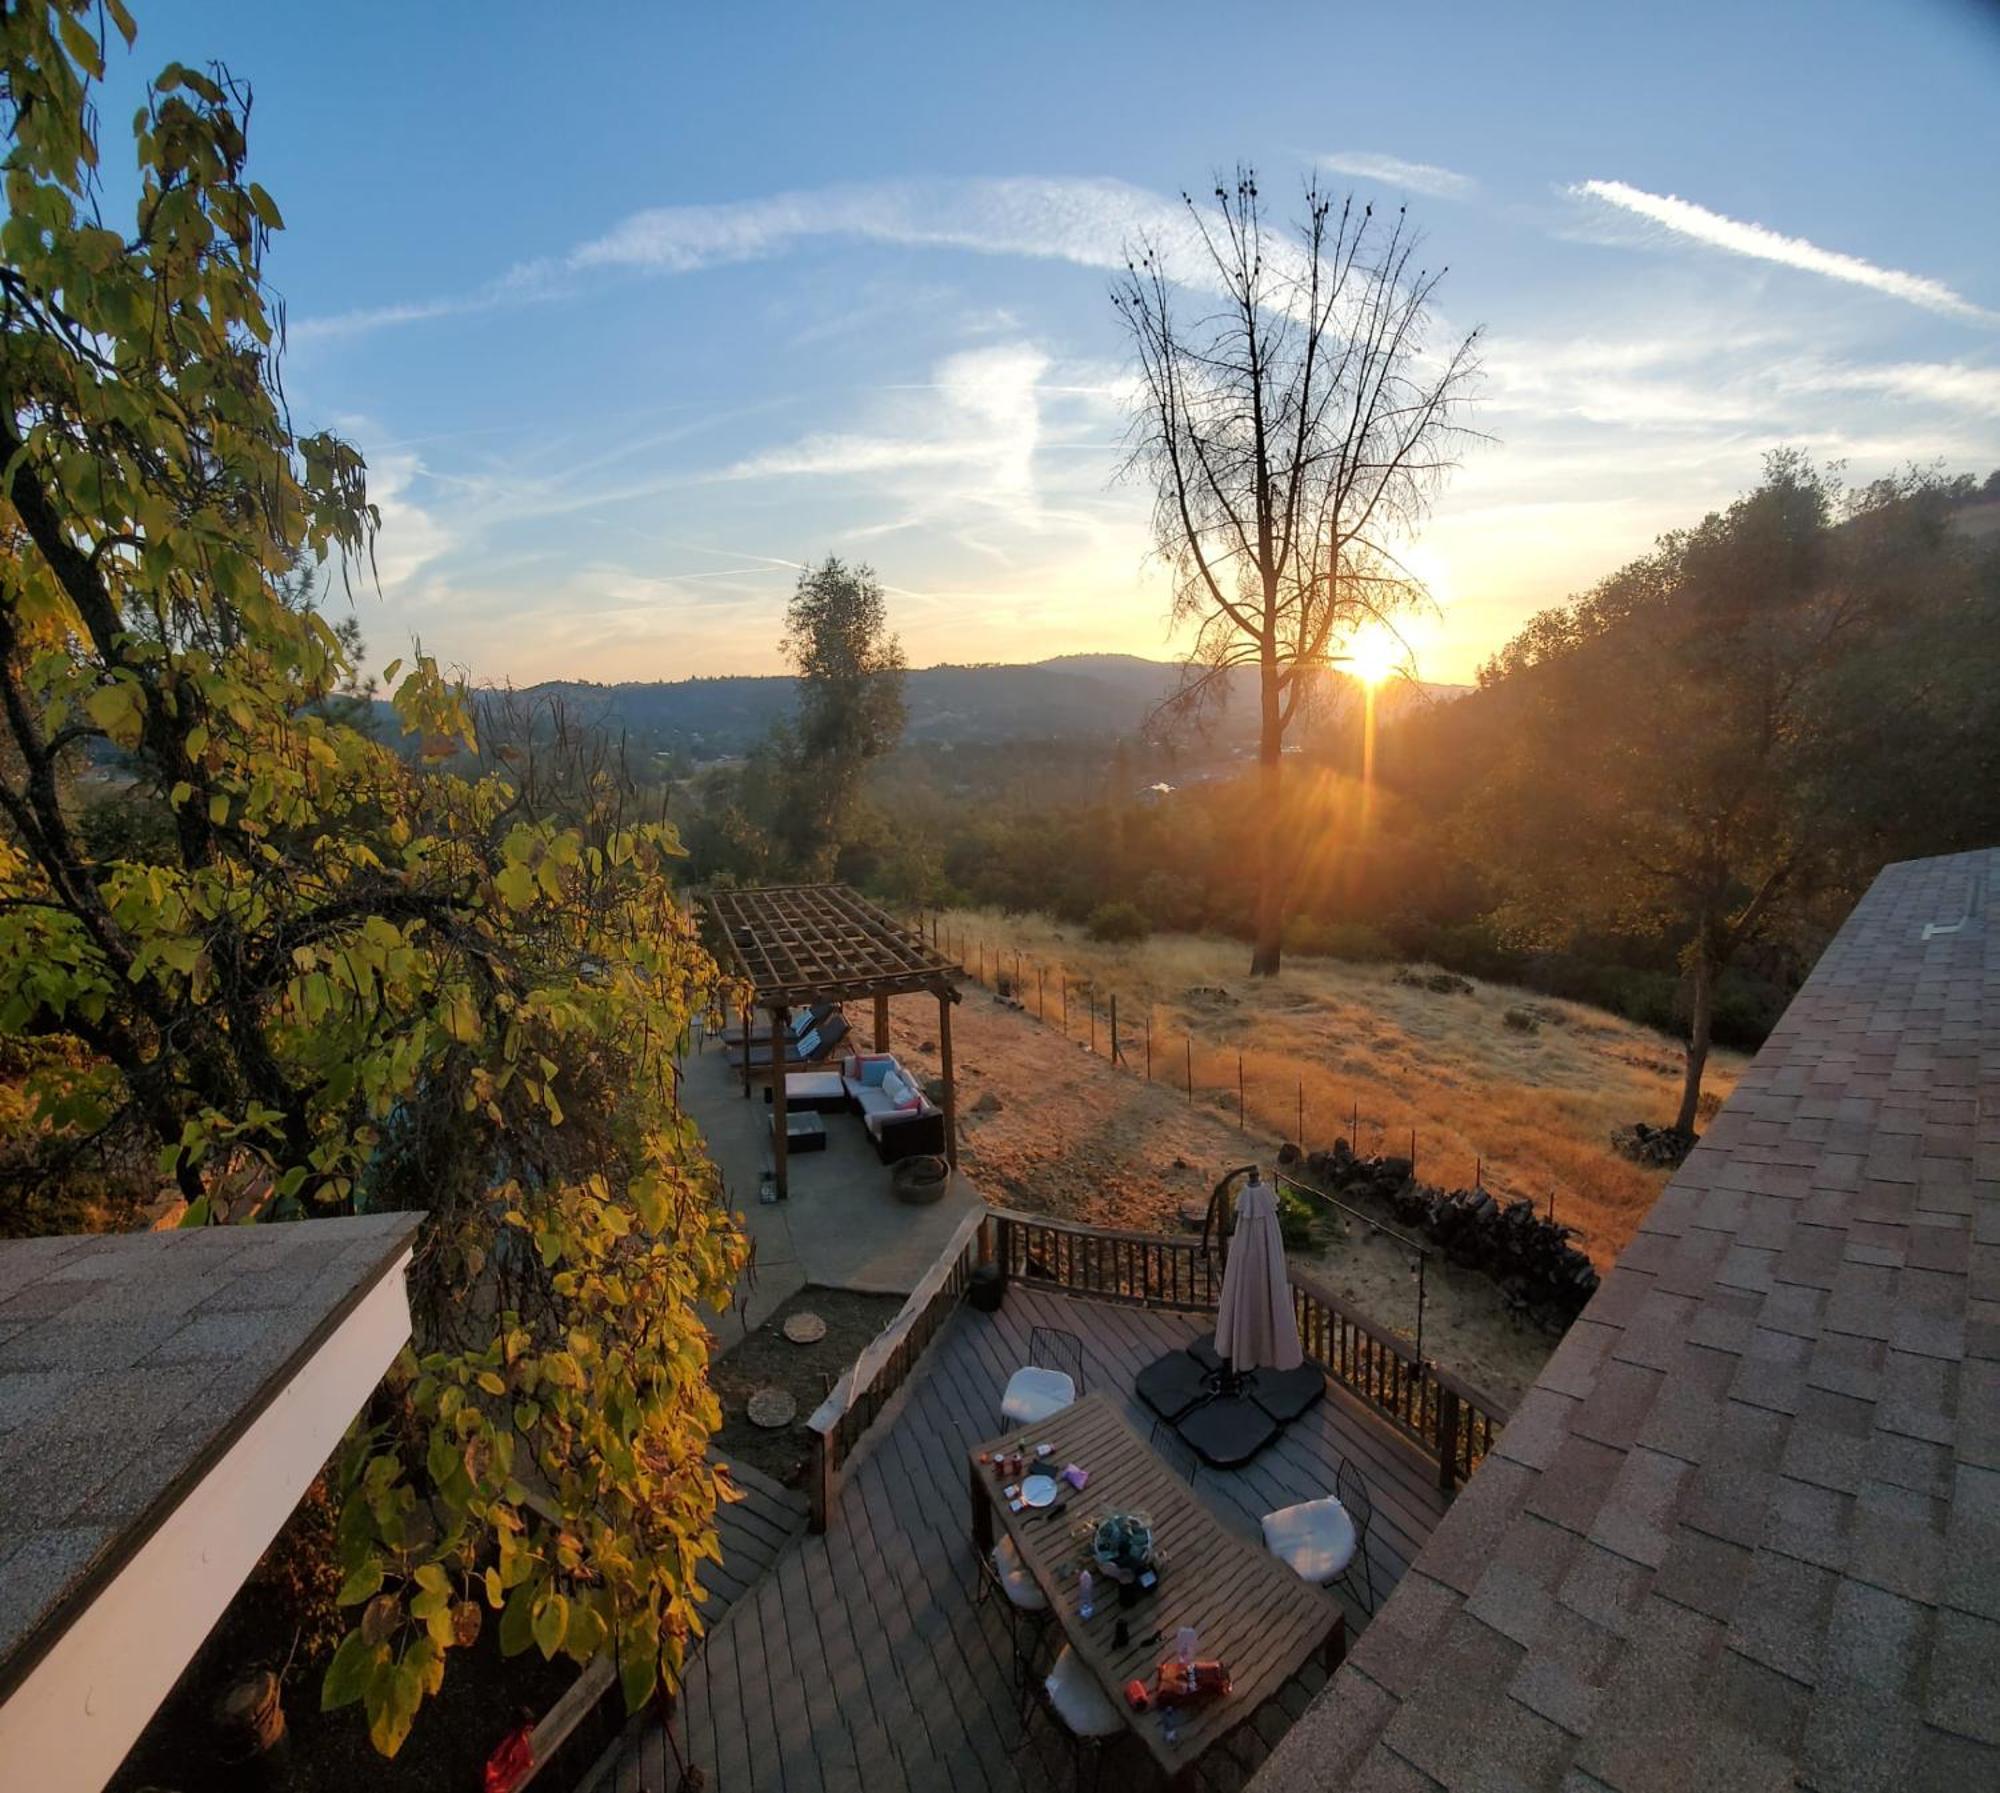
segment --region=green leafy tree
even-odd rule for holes
[[[849,567],[832,556],[801,574],[788,608],[782,649],[797,678],[797,715],[780,739],[784,778],[774,832],[782,851],[802,876],[825,877],[834,871],[869,769],[896,746],[904,730],[904,655],[888,627],[886,600],[877,576],[866,566]]]
[[[38,1125],[93,1129],[122,1115],[148,1130],[194,1224],[422,1206],[430,1210],[413,1271],[418,1336],[338,1463],[340,1597],[352,1621],[324,1677],[326,1703],[360,1702],[377,1748],[392,1754],[490,1610],[505,1648],[615,1657],[630,1702],[675,1679],[693,1630],[721,1487],[704,1454],[717,1417],[698,1307],[727,1301],[743,1246],[672,1092],[671,1046],[714,976],[671,885],[673,831],[637,815],[615,759],[544,733],[480,748],[464,697],[423,656],[384,675],[411,752],[380,744],[339,700],[355,679],[339,635],[290,583],[301,560],[339,566],[366,555],[375,525],[360,454],[332,435],[295,435],[280,399],[262,256],[280,213],[245,170],[248,93],[223,70],[167,65],[133,121],[137,206],[126,227],[103,218],[93,100],[107,24],[132,41],[124,6],[69,1],[8,7],[0,33],[7,212],[0,252],[0,1031],[83,1044],[38,1082]],[[130,858],[79,828],[62,792],[64,757],[108,742],[171,821],[158,851]],[[452,752],[483,754],[466,777],[438,768]]]
[[[1482,672],[1484,739],[1497,763],[1467,806],[1478,854],[1505,887],[1513,929],[1556,944],[1597,929],[1677,940],[1689,999],[1680,1129],[1694,1130],[1722,971],[1805,916],[1821,893],[1863,882],[1899,844],[1939,852],[2000,821],[1990,794],[1996,710],[1991,681],[1961,670],[1972,661],[1992,672],[2000,618],[1975,555],[1948,523],[1957,488],[1916,477],[1845,496],[1831,477],[1790,452],[1774,455],[1758,489],[1614,574],[1584,599],[1540,616]]]

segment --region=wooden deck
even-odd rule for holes
[[[1011,1701],[1005,1618],[975,1604],[964,1453],[996,1430],[1004,1382],[1025,1361],[1031,1325],[1063,1325],[1084,1341],[1086,1388],[1117,1397],[1143,1437],[1152,1421],[1129,1391],[1142,1365],[1207,1329],[1193,1316],[1089,1301],[1015,1286],[1000,1315],[956,1312],[847,1470],[827,1534],[796,1536],[713,1630],[691,1671],[671,1744],[652,1721],[631,1728],[587,1782],[587,1793],[678,1793],[677,1747],[719,1793],[980,1789],[1016,1793],[1069,1786],[1069,1753],[1045,1716],[1032,1716],[1024,1736]],[[1263,1512],[1332,1491],[1337,1463],[1350,1458],[1365,1477],[1376,1507],[1369,1543],[1379,1605],[1446,1508],[1430,1463],[1331,1387],[1326,1400],[1243,1471],[1202,1471],[1193,1488],[1233,1530],[1256,1541]],[[1233,1741],[1203,1762],[1201,1785],[1225,1793],[1240,1786],[1326,1678],[1317,1663],[1307,1664]],[[1107,1762],[1105,1786],[1150,1785],[1151,1766],[1129,1743]],[[1351,1636],[1367,1621],[1360,1607],[1345,1599]]]

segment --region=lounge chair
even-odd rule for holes
[[[820,1002],[813,1005],[802,1014],[793,1012],[787,1024],[787,1037],[794,1044],[809,1031],[822,1027],[840,1010],[838,1003]],[[751,1024],[747,1037],[755,1044],[767,1044],[771,1037],[771,1019],[768,1013],[759,1013]],[[746,1039],[745,1028],[740,1022],[724,1029],[719,1037],[726,1046],[741,1047]]]
[[[850,1030],[845,1016],[836,1011],[821,1027],[809,1029],[795,1039],[784,1042],[783,1054],[775,1060],[788,1070],[804,1070],[834,1063],[851,1051],[844,1043]],[[752,1072],[769,1072],[775,1067],[772,1041],[755,1041],[746,1048],[740,1046],[730,1049],[728,1061],[732,1069],[741,1070],[747,1068]]]

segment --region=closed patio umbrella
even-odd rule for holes
[[[1247,1184],[1238,1198],[1237,1215],[1217,1314],[1215,1348],[1234,1377],[1255,1369],[1292,1370],[1301,1366],[1302,1354],[1287,1275],[1274,1188],[1260,1179]]]

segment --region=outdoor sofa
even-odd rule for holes
[[[859,1114],[881,1160],[887,1164],[918,1154],[944,1154],[946,1147],[943,1111],[927,1098],[915,1076],[905,1070],[891,1054],[879,1053],[855,1056],[842,1070],[850,1106]]]

